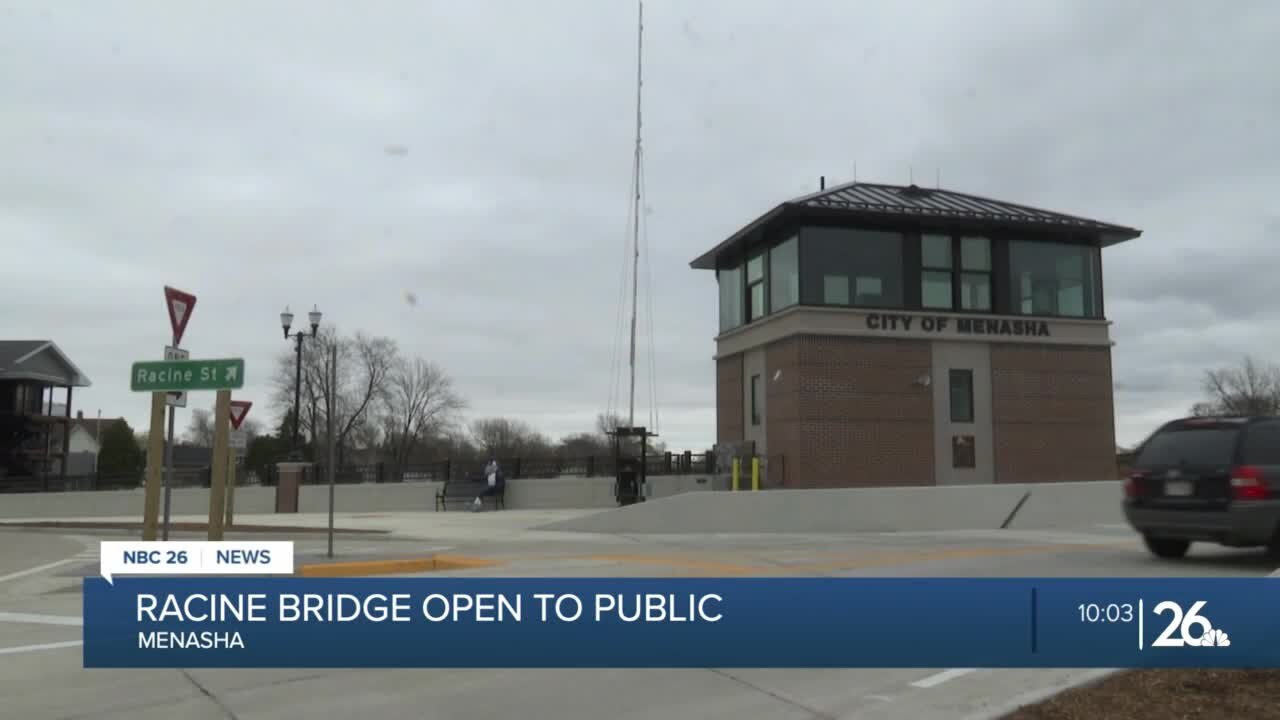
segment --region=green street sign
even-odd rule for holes
[[[161,392],[241,389],[244,382],[244,360],[240,358],[226,359],[147,361],[135,362],[131,370],[131,390],[137,392]]]

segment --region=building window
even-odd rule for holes
[[[952,279],[954,268],[952,256],[952,237],[945,235],[924,234],[921,238],[921,263],[922,267],[921,286],[921,300],[923,308],[942,309],[953,309]]]
[[[956,239],[949,235],[923,234],[921,238],[921,303],[924,308],[949,310],[990,311],[992,306],[991,297],[991,272],[992,268],[990,239],[983,237],[967,236]]]
[[[794,236],[769,250],[769,259],[770,311],[775,312],[798,303],[800,294],[799,289],[798,237]]]
[[[742,266],[718,270],[717,277],[719,283],[720,305],[720,331],[725,332],[743,324],[743,287],[742,283],[743,275]]]
[[[746,278],[749,302],[749,309],[748,322],[762,318],[768,311],[767,307],[765,261],[765,254],[761,252],[748,261]]]
[[[1097,249],[1089,246],[1047,242],[1013,241],[1009,243],[1009,257],[1011,305],[1013,311],[1019,314],[1076,317],[1101,317],[1101,308],[1098,255]]]
[[[992,308],[991,283],[992,262],[991,257],[991,244],[989,239],[985,237],[966,236],[959,239],[961,260],[959,288],[960,292],[960,309],[989,312]]]
[[[761,416],[759,412],[758,399],[760,380],[761,376],[757,374],[751,377],[750,386],[750,399],[751,423],[754,427],[760,425]]]
[[[965,369],[951,369],[949,373],[950,408],[951,422],[956,423],[970,423],[974,421],[973,397],[973,371]]]
[[[827,227],[810,227],[804,229],[801,239],[803,246],[803,258],[800,270],[802,303],[813,305],[897,308],[903,306],[902,237],[900,233]]]

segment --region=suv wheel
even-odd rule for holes
[[[1160,558],[1175,559],[1184,557],[1187,553],[1191,543],[1187,540],[1168,538],[1160,538],[1149,536],[1144,536],[1144,542],[1151,553]]]

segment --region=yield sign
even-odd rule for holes
[[[183,335],[196,301],[196,296],[165,285],[164,289],[166,302],[171,324],[174,347],[179,346]]]
[[[231,401],[229,414],[232,427],[237,430],[240,428],[252,405],[252,401]]]

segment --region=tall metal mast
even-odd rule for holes
[[[638,1],[637,61],[636,110],[636,129],[633,174],[635,192],[633,214],[632,242],[633,246],[632,289],[630,331],[630,394],[628,424],[633,428],[635,423],[636,337],[638,302],[638,281],[640,226],[640,215],[643,209],[641,196],[642,128],[642,104],[643,18],[643,0]]]

